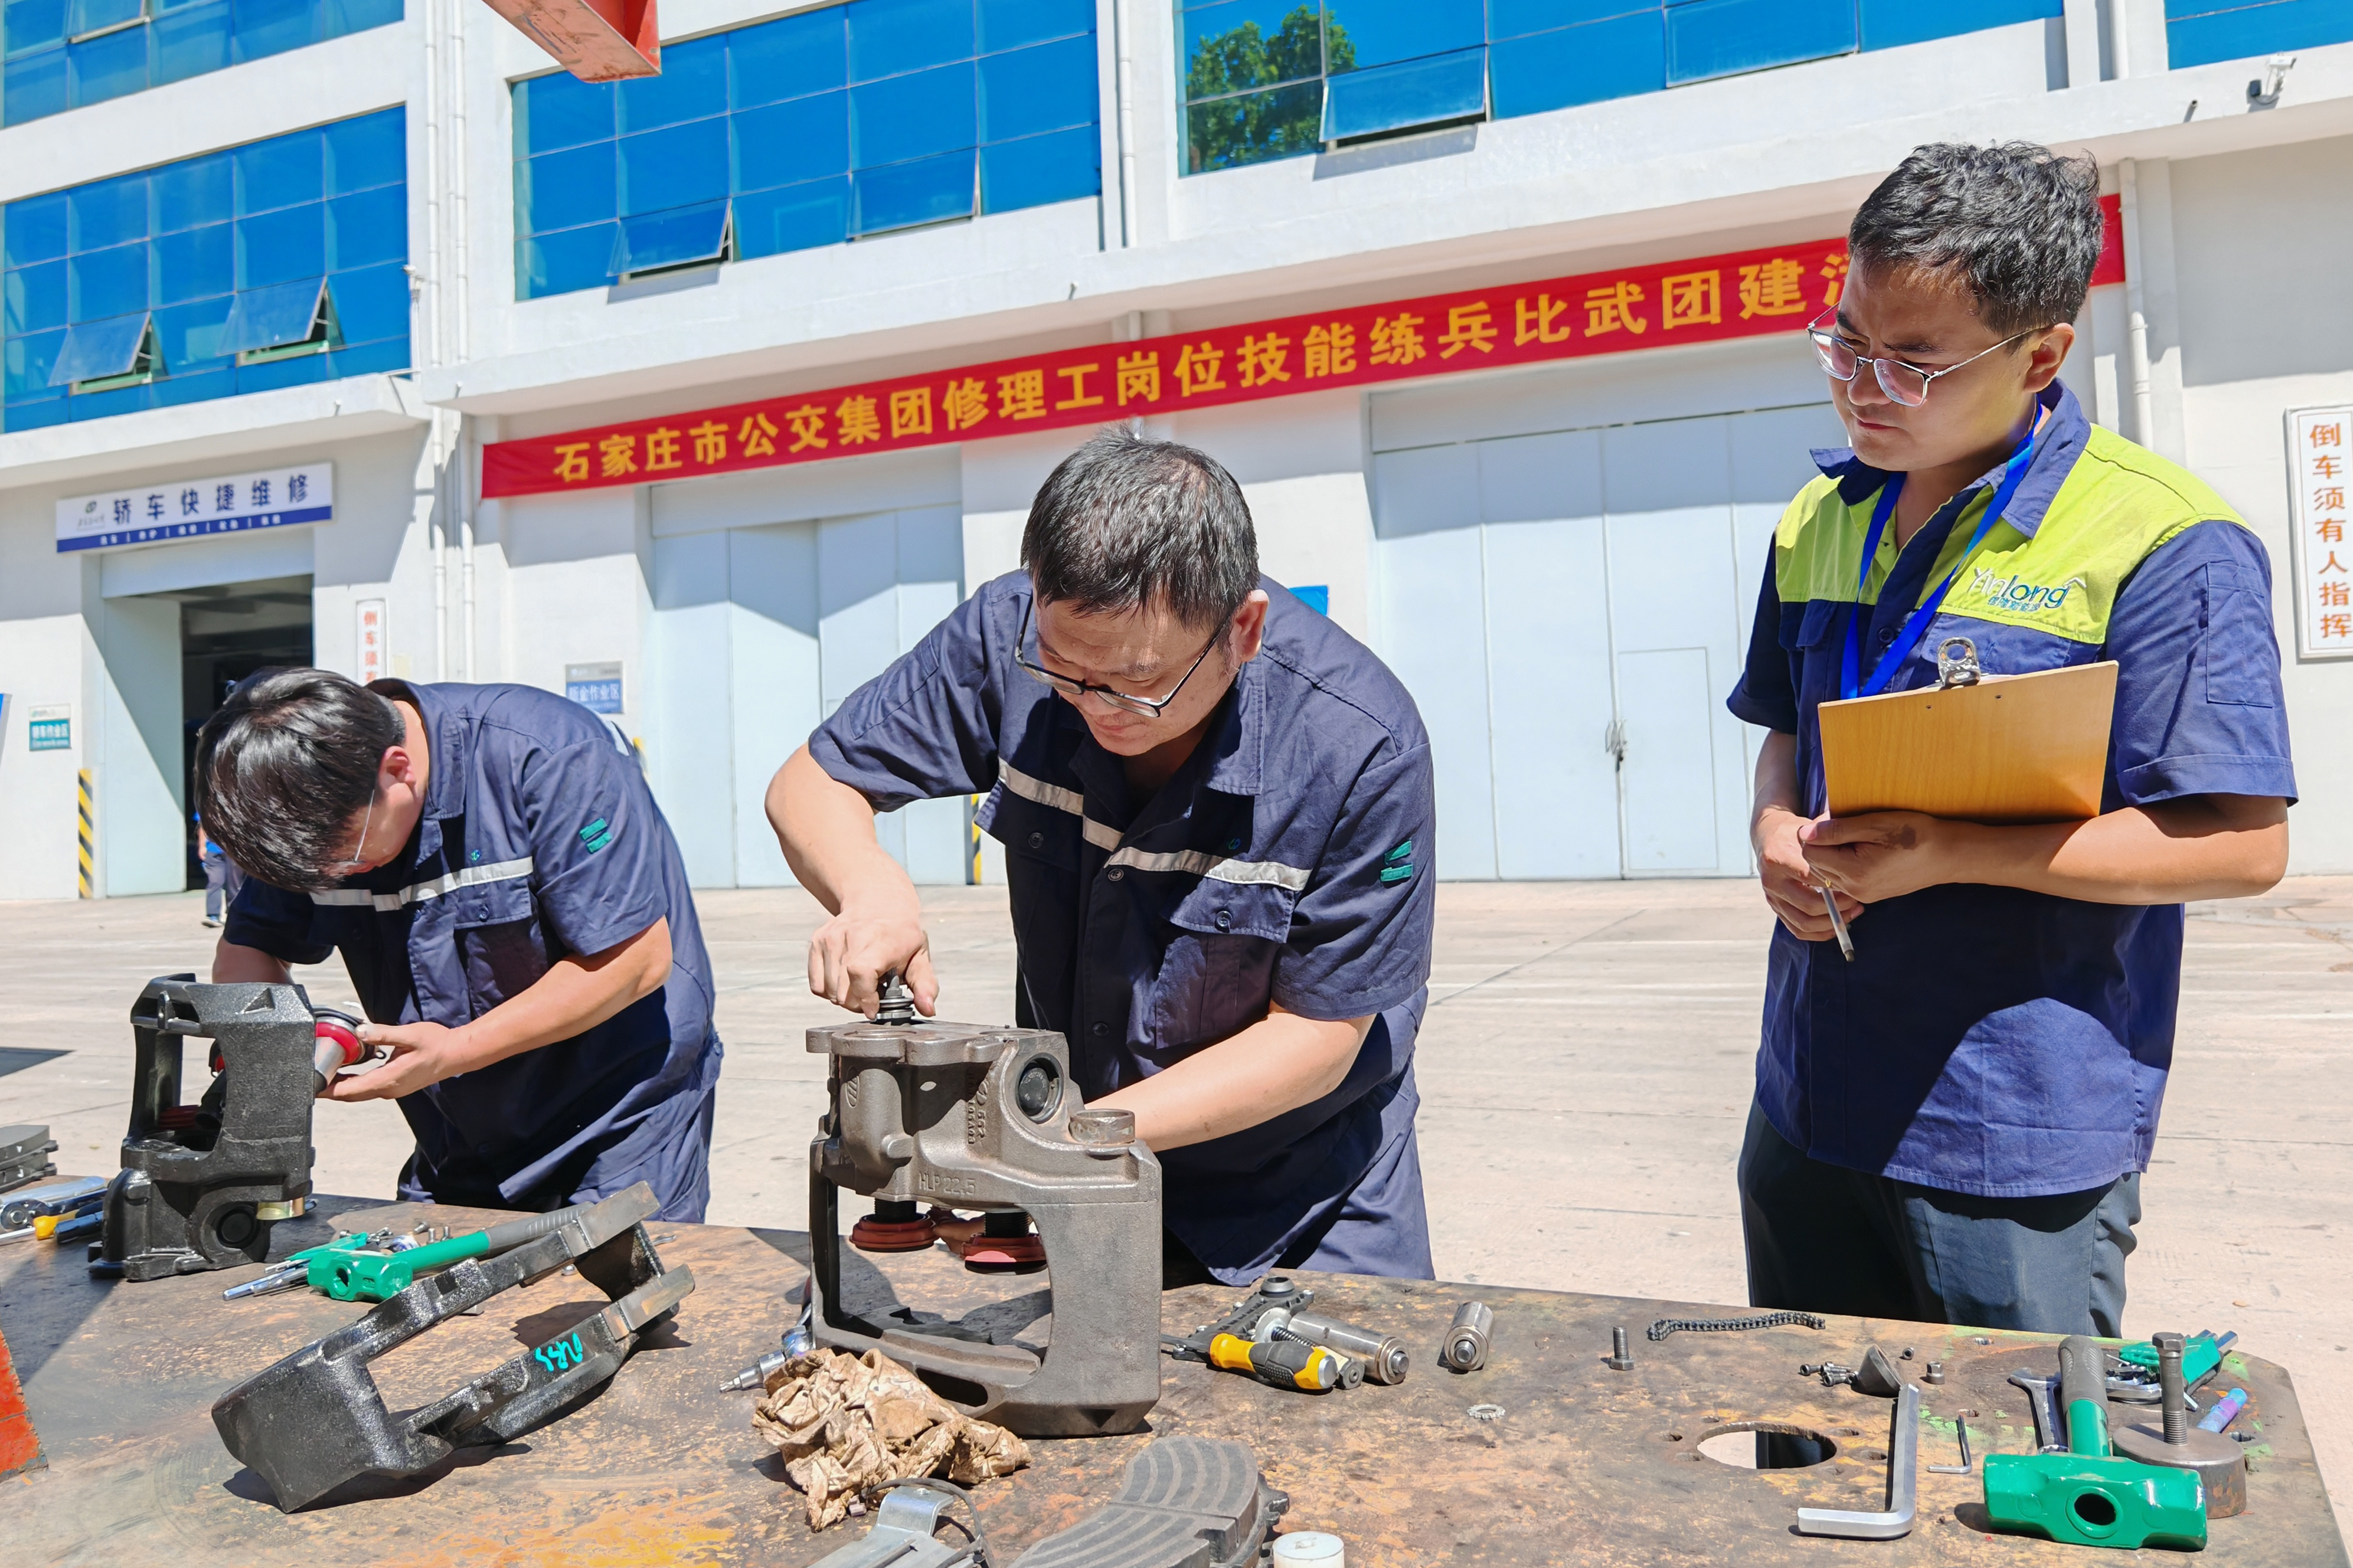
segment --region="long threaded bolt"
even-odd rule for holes
[[[1606,1363],[1611,1369],[1621,1371],[1630,1370],[1633,1364],[1630,1352],[1628,1331],[1624,1326],[1615,1326],[1612,1331],[1612,1353]]]
[[[2183,1371],[2184,1338],[2178,1332],[2159,1332],[2151,1341],[2158,1353],[2164,1438],[2168,1446],[2181,1446],[2188,1441],[2189,1426]]]

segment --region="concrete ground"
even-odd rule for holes
[[[1749,1094],[1767,921],[1753,882],[1711,881],[1442,886],[1433,1000],[1419,1048],[1422,1154],[1440,1275],[1470,1281],[1739,1303],[1746,1294],[1732,1171]],[[2348,1534],[2353,1517],[2353,1306],[2340,1294],[2353,1200],[2353,879],[2303,879],[2262,900],[2193,907],[2176,1063],[2131,1274],[2130,1330],[2237,1328],[2245,1349],[2293,1370]],[[0,1058],[0,1122],[49,1122],[64,1169],[110,1170],[127,1112],[128,1006],[144,978],[208,963],[198,895],[94,902],[0,905],[0,994],[11,998]],[[712,1221],[797,1226],[804,1221],[806,1148],[822,1103],[822,1074],[801,1047],[804,1027],[839,1016],[806,994],[803,943],[819,911],[797,890],[706,893],[700,902],[722,989],[719,1021],[728,1049],[714,1143]],[[929,893],[944,1016],[987,1023],[1011,1019],[1012,946],[1000,889],[936,889]],[[316,1136],[320,1190],[387,1197],[408,1140],[395,1107],[322,1107]],[[338,963],[305,975],[319,1001],[350,997]]]

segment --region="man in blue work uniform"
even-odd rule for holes
[[[248,874],[216,950],[214,980],[285,982],[290,963],[317,963],[339,949],[371,1021],[360,1033],[391,1059],[331,1087],[335,1100],[397,1098],[417,1143],[398,1181],[403,1199],[543,1210],[597,1199],[644,1180],[668,1219],[701,1220],[708,1200],[708,1155],[722,1047],[712,1028],[713,981],[679,851],[638,766],[595,714],[558,696],[523,686],[377,682],[364,688],[329,671],[267,670],[242,683],[200,733],[195,772],[206,830]]]
[[[2094,167],[2014,144],[1920,147],[1862,205],[1851,229],[1852,274],[1840,300],[1810,331],[1853,449],[1831,451],[1780,521],[1733,712],[1772,731],[1759,752],[1753,833],[1775,931],[1756,1094],[1738,1170],[1752,1300],[1758,1305],[2064,1333],[2120,1334],[2126,1268],[2173,1046],[2186,900],[2259,894],[2284,872],[2292,778],[2263,548],[2227,503],[2181,468],[2093,425],[2057,379],[2103,239]],[[1987,673],[2014,675],[2115,660],[2117,680],[2102,814],[2090,821],[2000,827],[1892,811],[1829,819],[1816,710],[1822,701],[1934,684],[1940,646],[1968,637]],[[1852,959],[1842,956],[1825,896],[1852,927]]]
[[[1204,454],[1111,430],[1064,460],[1036,497],[1022,543],[1023,570],[987,584],[909,654],[849,699],[778,773],[768,810],[797,877],[834,912],[808,951],[812,991],[871,1016],[881,975],[901,971],[928,1016],[936,994],[914,888],[877,842],[872,816],[919,800],[987,792],[978,821],[1003,844],[1018,946],[1018,1022],[1063,1033],[1089,1104],[1129,1110],[1163,1164],[1168,1278],[1246,1283],[1272,1266],[1427,1278],[1431,1267],[1417,1150],[1411,1053],[1430,965],[1432,775],[1427,739],[1409,695],[1371,652],[1258,572],[1254,530],[1238,485]]]

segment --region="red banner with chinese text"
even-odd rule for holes
[[[666,480],[1044,430],[1434,375],[1794,331],[1835,302],[1848,267],[1843,238],[1304,314],[1285,319],[1050,353],[485,447],[482,495],[500,498]],[[2114,198],[2108,198],[2108,239],[2094,283],[2118,281],[2124,276]]]

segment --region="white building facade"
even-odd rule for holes
[[[10,22],[0,174],[7,387],[0,421],[0,898],[131,895],[186,886],[188,736],[236,678],[269,663],[569,689],[634,735],[699,886],[777,885],[789,878],[759,808],[766,779],[816,722],[985,580],[1009,569],[1035,487],[1099,419],[1133,418],[1226,462],[1253,506],[1265,567],[1388,658],[1417,694],[1438,752],[1440,875],[1456,879],[1745,875],[1751,731],[1725,714],[1774,520],[1839,428],[1799,328],[1837,285],[1831,257],[1860,197],[1916,142],[2019,138],[2096,155],[2121,238],[2065,374],[2097,420],[2197,470],[2250,519],[2270,550],[2299,779],[2294,869],[2353,871],[2353,606],[2327,430],[2353,442],[2353,18],[2309,0],[2213,8],[2182,0],[672,0],[660,79],[588,89],[470,0],[254,14],[216,4],[216,40],[154,0],[60,0],[57,24]],[[1280,363],[1236,358],[1266,323],[1398,321],[1404,301],[1493,300],[1488,348],[1425,312],[1419,356],[1377,355],[1367,329],[1345,375],[1287,328]],[[991,879],[962,801],[886,818],[886,841],[923,882]],[[1007,366],[1049,371],[1033,428]],[[1151,351],[1162,377],[1151,398],[1113,367]],[[1556,318],[1513,307],[1567,279]],[[1175,363],[1196,342],[1229,355],[1207,373]]]

